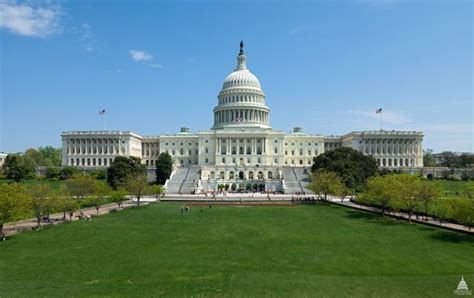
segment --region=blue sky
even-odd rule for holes
[[[249,68],[260,80],[271,111],[270,120],[273,128],[288,131],[295,126],[302,126],[308,134],[343,134],[355,130],[380,129],[380,121],[374,110],[383,107],[384,129],[422,130],[425,134],[424,147],[436,150],[473,151],[473,5],[471,1],[419,1],[385,0],[323,1],[169,1],[0,1],[0,85],[0,151],[9,152],[46,145],[61,146],[60,132],[72,130],[100,130],[104,127],[98,111],[106,109],[106,129],[130,130],[143,135],[154,135],[177,132],[181,126],[191,127],[193,131],[208,130],[212,125],[212,114],[223,79],[234,68],[240,40],[244,39]]]

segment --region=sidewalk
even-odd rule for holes
[[[460,232],[466,233],[474,235],[474,229],[469,230],[467,226],[462,225],[448,222],[441,222],[430,217],[423,216],[423,218],[427,218],[427,220],[423,220],[412,215],[411,221],[414,222],[432,226],[439,227],[455,231]],[[332,199],[328,202],[335,204],[355,209],[360,210],[381,214],[382,210],[378,208],[362,205],[346,200],[342,202],[338,199]],[[404,212],[387,211],[384,213],[388,216],[408,220],[408,214]]]
[[[3,230],[6,236],[12,235],[18,233],[28,230],[31,230],[37,227],[37,223],[36,218],[32,218],[24,220],[18,221],[5,224]],[[50,222],[41,222],[41,227],[46,226],[64,223],[65,222],[69,222],[69,213],[66,213],[66,217],[67,221],[63,220],[63,213],[57,213],[50,216]],[[97,216],[97,210],[93,207],[86,208],[80,209],[73,213],[72,221],[79,220],[78,215],[82,212],[84,215]],[[99,210],[99,215],[108,214],[112,210],[118,210],[118,205],[115,203],[109,203],[101,206]],[[131,200],[126,200],[121,205],[121,209],[127,209],[125,208],[135,207],[137,204]],[[141,205],[149,204],[146,202],[141,202]]]

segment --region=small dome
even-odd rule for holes
[[[247,87],[261,89],[260,83],[256,76],[253,74],[247,69],[240,69],[233,72],[226,77],[224,81],[222,89],[226,89],[234,87]]]

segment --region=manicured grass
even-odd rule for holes
[[[163,203],[123,211],[94,219],[56,226],[42,231],[19,234],[0,244],[0,296],[6,296],[152,296],[162,295],[173,296],[305,296],[450,297],[463,274],[469,286],[474,288],[474,237],[420,225],[412,224],[332,205],[321,205],[289,207],[220,207],[206,208],[200,213],[201,207],[192,207],[189,214],[180,214],[180,205]]]
[[[453,198],[463,197],[463,193],[466,188],[469,184],[474,183],[473,181],[460,181],[440,180],[431,180],[430,183],[438,184],[442,191],[442,197]]]

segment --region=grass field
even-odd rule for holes
[[[180,214],[180,205],[163,203],[123,211],[86,221],[64,224],[40,231],[19,234],[0,244],[0,296],[83,296],[98,295],[119,296],[182,295],[271,296],[344,296],[402,297],[417,296],[442,297],[451,296],[463,274],[469,286],[474,287],[474,237],[419,225],[405,223],[332,205],[321,205],[289,207],[215,207],[199,212],[200,207],[192,207],[189,214]]]
[[[470,181],[460,181],[438,180],[431,180],[430,183],[437,184],[440,188],[442,192],[442,197],[454,198],[463,197],[463,193],[469,184],[474,182]]]

